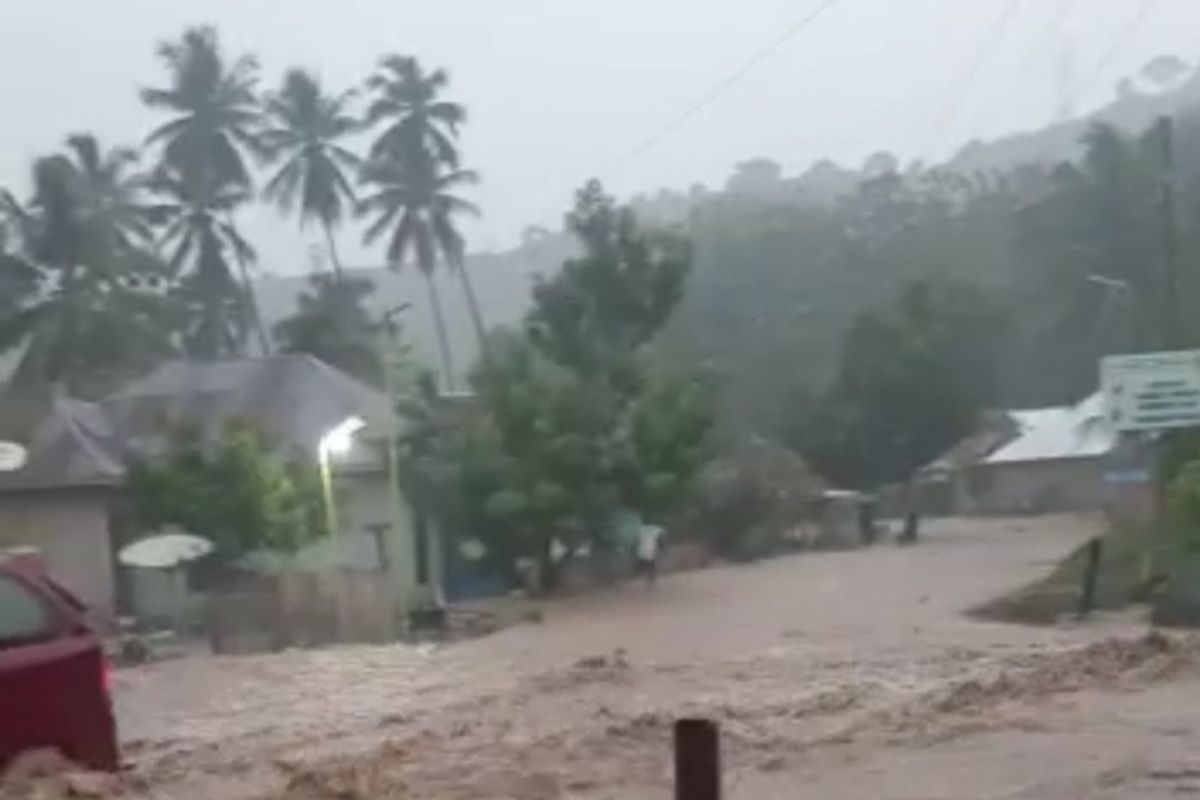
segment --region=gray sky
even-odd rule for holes
[[[5,108],[0,183],[23,190],[29,161],[77,130],[91,130],[108,142],[137,143],[155,120],[137,101],[136,88],[163,83],[153,46],[193,23],[216,23],[230,52],[250,50],[260,55],[268,86],[290,65],[315,67],[332,86],[360,82],[382,52],[403,52],[451,70],[455,96],[470,107],[471,119],[463,143],[466,160],[484,174],[475,196],[486,216],[469,228],[475,249],[507,247],[526,224],[555,224],[579,183],[598,173],[620,194],[703,181],[718,186],[737,160],[768,155],[796,172],[822,156],[854,164],[875,150],[889,149],[903,158],[943,158],[968,139],[1035,127],[1052,119],[1064,84],[1083,110],[1109,97],[1114,80],[1162,52],[1189,57],[1200,25],[1200,3],[1195,0],[1019,0],[1004,27],[997,26],[1010,0],[844,0],[777,51],[705,111],[614,175],[612,168],[622,157],[819,4],[817,0],[503,0],[42,0],[5,0],[4,47],[0,49],[0,107]],[[278,272],[306,270],[314,231],[303,234],[268,210],[254,210],[245,222],[267,269]],[[342,233],[348,261],[373,264],[379,257],[359,247],[357,230]],[[1120,36],[1121,54],[1097,75],[1094,68]],[[1144,25],[1123,36],[1143,8]]]

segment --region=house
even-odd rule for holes
[[[0,439],[23,444],[28,459],[19,469],[0,473],[0,549],[31,546],[39,550],[52,574],[103,616],[110,617],[115,610],[114,504],[126,473],[108,421],[98,406],[69,398],[60,389],[48,387],[40,390],[19,391],[10,389],[0,394]]]
[[[1028,513],[1105,508],[1111,493],[1105,479],[1109,459],[1119,440],[1107,417],[1103,395],[1096,393],[1073,405],[1006,412],[1016,426],[1015,435],[989,452],[979,453],[972,463],[960,464],[954,473],[955,510],[962,512],[995,513]]]
[[[293,554],[255,554],[250,563],[264,571],[319,571],[340,568],[385,573],[398,604],[409,605],[440,591],[433,532],[417,521],[402,494],[390,483],[387,446],[398,426],[385,395],[310,356],[294,354],[268,357],[206,361],[170,360],[96,404],[83,403],[56,392],[49,404],[13,394],[0,412],[11,438],[28,446],[28,464],[14,472],[0,475],[0,544],[31,545],[43,549],[51,572],[60,576],[90,602],[109,609],[133,603],[131,587],[116,578],[113,553],[133,535],[121,521],[119,497],[128,459],[162,454],[174,430],[183,425],[198,429],[206,437],[216,437],[229,421],[248,422],[277,446],[280,458],[307,458],[315,463],[329,434],[351,420],[365,424],[342,452],[324,451],[334,491],[338,535],[320,540]],[[423,569],[417,568],[418,530],[424,538],[419,549],[428,562]]]
[[[883,493],[885,511],[898,516],[906,512],[912,499],[924,514],[942,515],[954,513],[964,505],[959,478],[965,470],[979,463],[1001,447],[1016,439],[1022,433],[1014,413],[1002,410],[986,410],[980,417],[974,431],[962,439],[936,459],[918,470],[910,494],[908,488],[902,485],[889,486]]]

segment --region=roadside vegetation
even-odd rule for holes
[[[1102,537],[1102,555],[1096,589],[1094,608],[1098,610],[1119,610],[1148,600],[1155,583],[1146,573],[1147,564],[1162,565],[1167,544],[1152,526],[1127,525],[1117,527]],[[1049,573],[1011,592],[972,609],[971,614],[983,619],[1049,626],[1078,613],[1087,559],[1088,544],[1083,544],[1054,566]]]

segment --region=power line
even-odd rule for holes
[[[1157,8],[1162,0],[1143,0],[1132,18],[1118,30],[1116,37],[1091,70],[1077,86],[1075,91],[1070,94],[1070,106],[1074,107],[1081,97],[1104,72],[1122,53],[1127,45],[1132,42],[1141,28]]]
[[[1042,46],[1053,46],[1065,32],[1064,25],[1078,4],[1078,0],[1060,0],[1049,25],[1049,34],[1042,40],[1035,40],[1034,44],[1027,52],[1018,71],[1018,75],[1023,75],[1032,65]]]
[[[955,91],[952,91],[950,100],[936,127],[945,130],[945,136],[949,137],[952,132],[951,126],[956,120],[962,109],[972,85],[1001,41],[1014,15],[1020,4],[1020,0],[1006,0],[1000,12],[991,25],[991,35],[987,37],[965,72]]]
[[[619,159],[606,171],[609,175],[618,172],[662,141],[712,104],[750,73],[754,69],[797,35],[834,7],[841,0],[823,0],[823,2],[807,15],[791,24],[778,36],[757,52],[742,66],[697,97],[678,115]]]

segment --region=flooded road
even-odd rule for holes
[[[260,656],[186,659],[118,672],[116,695],[124,740],[145,791],[175,798],[379,798],[394,797],[632,798],[669,796],[669,723],[680,714],[706,714],[722,721],[731,797],[795,797],[795,786],[819,786],[821,797],[1041,797],[1039,785],[1077,787],[1093,777],[1119,790],[1153,772],[1188,781],[1185,766],[1138,764],[1152,741],[1200,733],[1200,714],[1180,707],[1192,681],[1191,646],[1145,642],[1130,621],[1039,629],[972,621],[961,610],[1036,576],[1094,532],[1096,521],[1074,516],[1031,520],[950,520],[932,523],[919,546],[803,555],[666,577],[653,592],[636,585],[547,605],[544,620],[442,648],[351,647]],[[1048,768],[1033,772],[1018,765],[1043,761]],[[1170,761],[1169,745],[1152,750]]]

